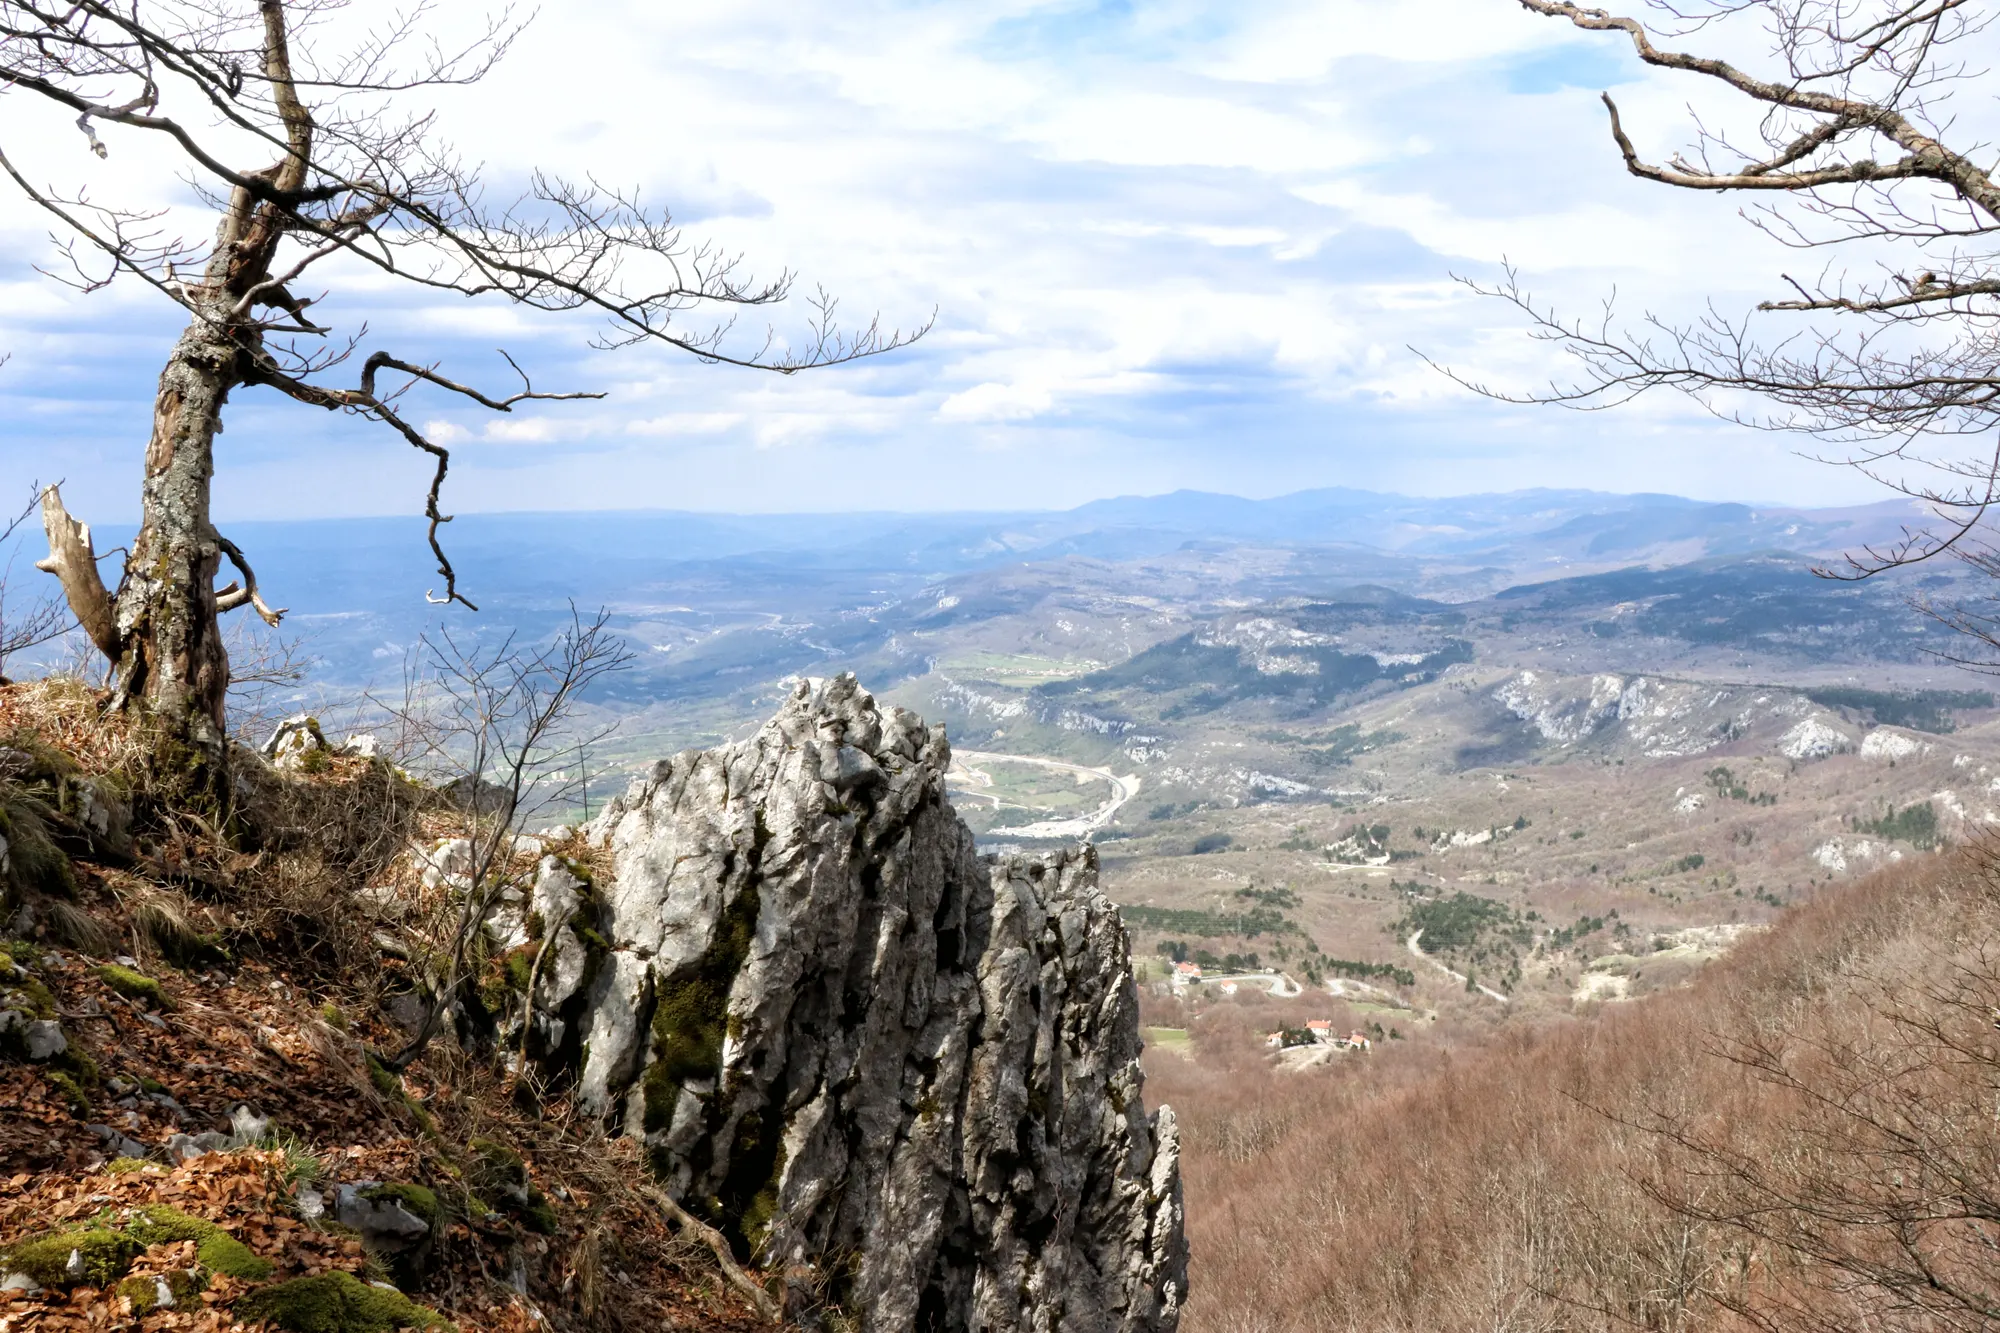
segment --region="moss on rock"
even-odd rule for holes
[[[157,980],[134,969],[115,964],[104,964],[95,969],[97,976],[112,990],[130,999],[141,1000],[157,1008],[168,1008],[168,1000],[161,985]]]
[[[33,1235],[0,1253],[0,1269],[23,1273],[44,1287],[62,1287],[80,1283],[101,1287],[108,1286],[124,1275],[145,1246],[123,1233],[97,1226]],[[74,1255],[78,1261],[74,1272],[70,1261]]]
[[[441,1216],[440,1204],[435,1193],[422,1185],[407,1183],[383,1183],[359,1190],[360,1197],[373,1202],[391,1201],[400,1204],[407,1211],[423,1220],[435,1231]]]
[[[208,1270],[246,1281],[261,1281],[274,1271],[272,1263],[257,1255],[225,1229],[208,1220],[192,1216],[166,1205],[153,1205],[141,1209],[126,1226],[126,1233],[144,1246],[192,1241],[196,1244],[196,1260]]]
[[[66,1104],[74,1116],[84,1117],[89,1115],[92,1105],[89,1095],[74,1076],[59,1070],[44,1068],[40,1075],[49,1086]]]
[[[525,1187],[526,1199],[517,1209],[523,1224],[531,1230],[543,1235],[553,1235],[559,1228],[560,1220],[554,1208],[546,1196],[535,1186],[529,1185]]]
[[[711,943],[701,956],[662,983],[652,1021],[654,1060],[643,1078],[644,1128],[650,1134],[670,1129],[680,1091],[688,1082],[715,1078],[719,1070],[728,1022],[727,1008],[730,992],[751,948],[760,904],[755,886],[742,891],[721,916]]]
[[[117,1294],[129,1301],[133,1316],[142,1316],[162,1307],[165,1303],[160,1300],[161,1285],[165,1286],[172,1305],[176,1307],[185,1306],[205,1289],[206,1283],[199,1274],[185,1271],[174,1271],[162,1274],[143,1274],[125,1278],[116,1286]]]
[[[235,1302],[231,1312],[242,1320],[267,1322],[290,1333],[380,1333],[399,1328],[452,1328],[438,1312],[397,1292],[365,1284],[348,1273],[339,1271],[287,1281],[253,1291]]]
[[[474,1138],[469,1145],[475,1160],[470,1179],[474,1187],[500,1198],[506,1209],[516,1215],[527,1228],[542,1234],[553,1234],[559,1224],[559,1218],[546,1196],[530,1182],[526,1164],[520,1154],[507,1145],[491,1138]]]

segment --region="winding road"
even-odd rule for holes
[[[1289,976],[1281,973],[1253,973],[1206,976],[1201,979],[1204,985],[1219,985],[1225,982],[1260,986],[1267,989],[1272,997],[1281,999],[1296,998],[1304,993],[1304,988]]]
[[[969,773],[976,772],[971,766],[974,762],[1002,762],[1021,763],[1108,782],[1112,788],[1112,797],[1091,814],[993,830],[989,836],[1040,839],[1083,838],[1109,823],[1120,808],[1139,792],[1140,780],[1136,775],[1120,776],[1108,768],[1096,768],[1055,760],[1016,754],[965,750],[954,752],[953,763]]]
[[[1428,963],[1462,985],[1468,981],[1465,975],[1457,972],[1420,949],[1420,940],[1423,932],[1420,928],[1410,936],[1406,942],[1408,950],[1412,955]],[[1473,983],[1477,990],[1489,997],[1503,1004],[1510,1003],[1510,997],[1479,983]]]

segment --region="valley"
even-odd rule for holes
[[[1938,660],[1952,636],[1908,601],[1978,597],[1979,585],[1954,566],[1854,584],[1816,577],[1813,568],[1908,521],[1904,504],[1817,512],[1563,491],[1433,501],[1333,490],[1258,502],[1192,494],[1103,502],[1063,514],[772,518],[652,515],[470,517],[453,536],[466,583],[507,589],[479,616],[440,622],[389,574],[413,534],[391,525],[299,525],[269,536],[265,581],[293,599],[315,690],[266,690],[264,712],[305,707],[361,726],[422,633],[545,635],[577,604],[603,603],[639,660],[589,701],[608,735],[580,759],[598,802],[659,756],[749,734],[797,678],[852,671],[880,697],[946,726],[956,753],[949,789],[986,848],[1037,849],[1089,838],[1143,955],[1254,960],[1304,989],[1293,1008],[1383,1005],[1429,1015],[1566,1012],[1674,986],[1737,939],[1835,882],[1978,837],[2000,818],[2000,712],[1979,678]],[[1332,962],[1403,969],[1409,983],[1340,975]]]

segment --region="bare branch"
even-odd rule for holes
[[[272,628],[278,628],[286,609],[272,610],[259,595],[256,577],[240,549],[232,542],[217,533],[216,540],[220,549],[243,576],[243,586],[232,583],[217,591],[216,602],[218,613],[234,610],[245,604],[253,605],[262,620]]]
[[[35,568],[56,576],[60,580],[73,615],[101,652],[114,662],[122,655],[123,641],[117,626],[112,600],[100,576],[88,526],[70,517],[61,500],[57,483],[44,488],[39,501],[50,552]]]

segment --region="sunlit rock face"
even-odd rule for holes
[[[849,676],[802,684],[755,738],[659,763],[610,805],[589,831],[614,870],[585,900],[606,950],[559,1018],[570,1040],[546,1043],[551,1059],[568,1059],[582,1105],[644,1143],[659,1178],[786,1282],[798,1305],[830,1300],[868,1329],[1169,1330],[1178,1323],[1186,1272],[1177,1135],[1170,1109],[1149,1116],[1142,1105],[1136,992],[1118,912],[1098,891],[1096,857],[1088,846],[1045,856],[983,857],[945,798],[946,736],[903,710],[881,707]]]

